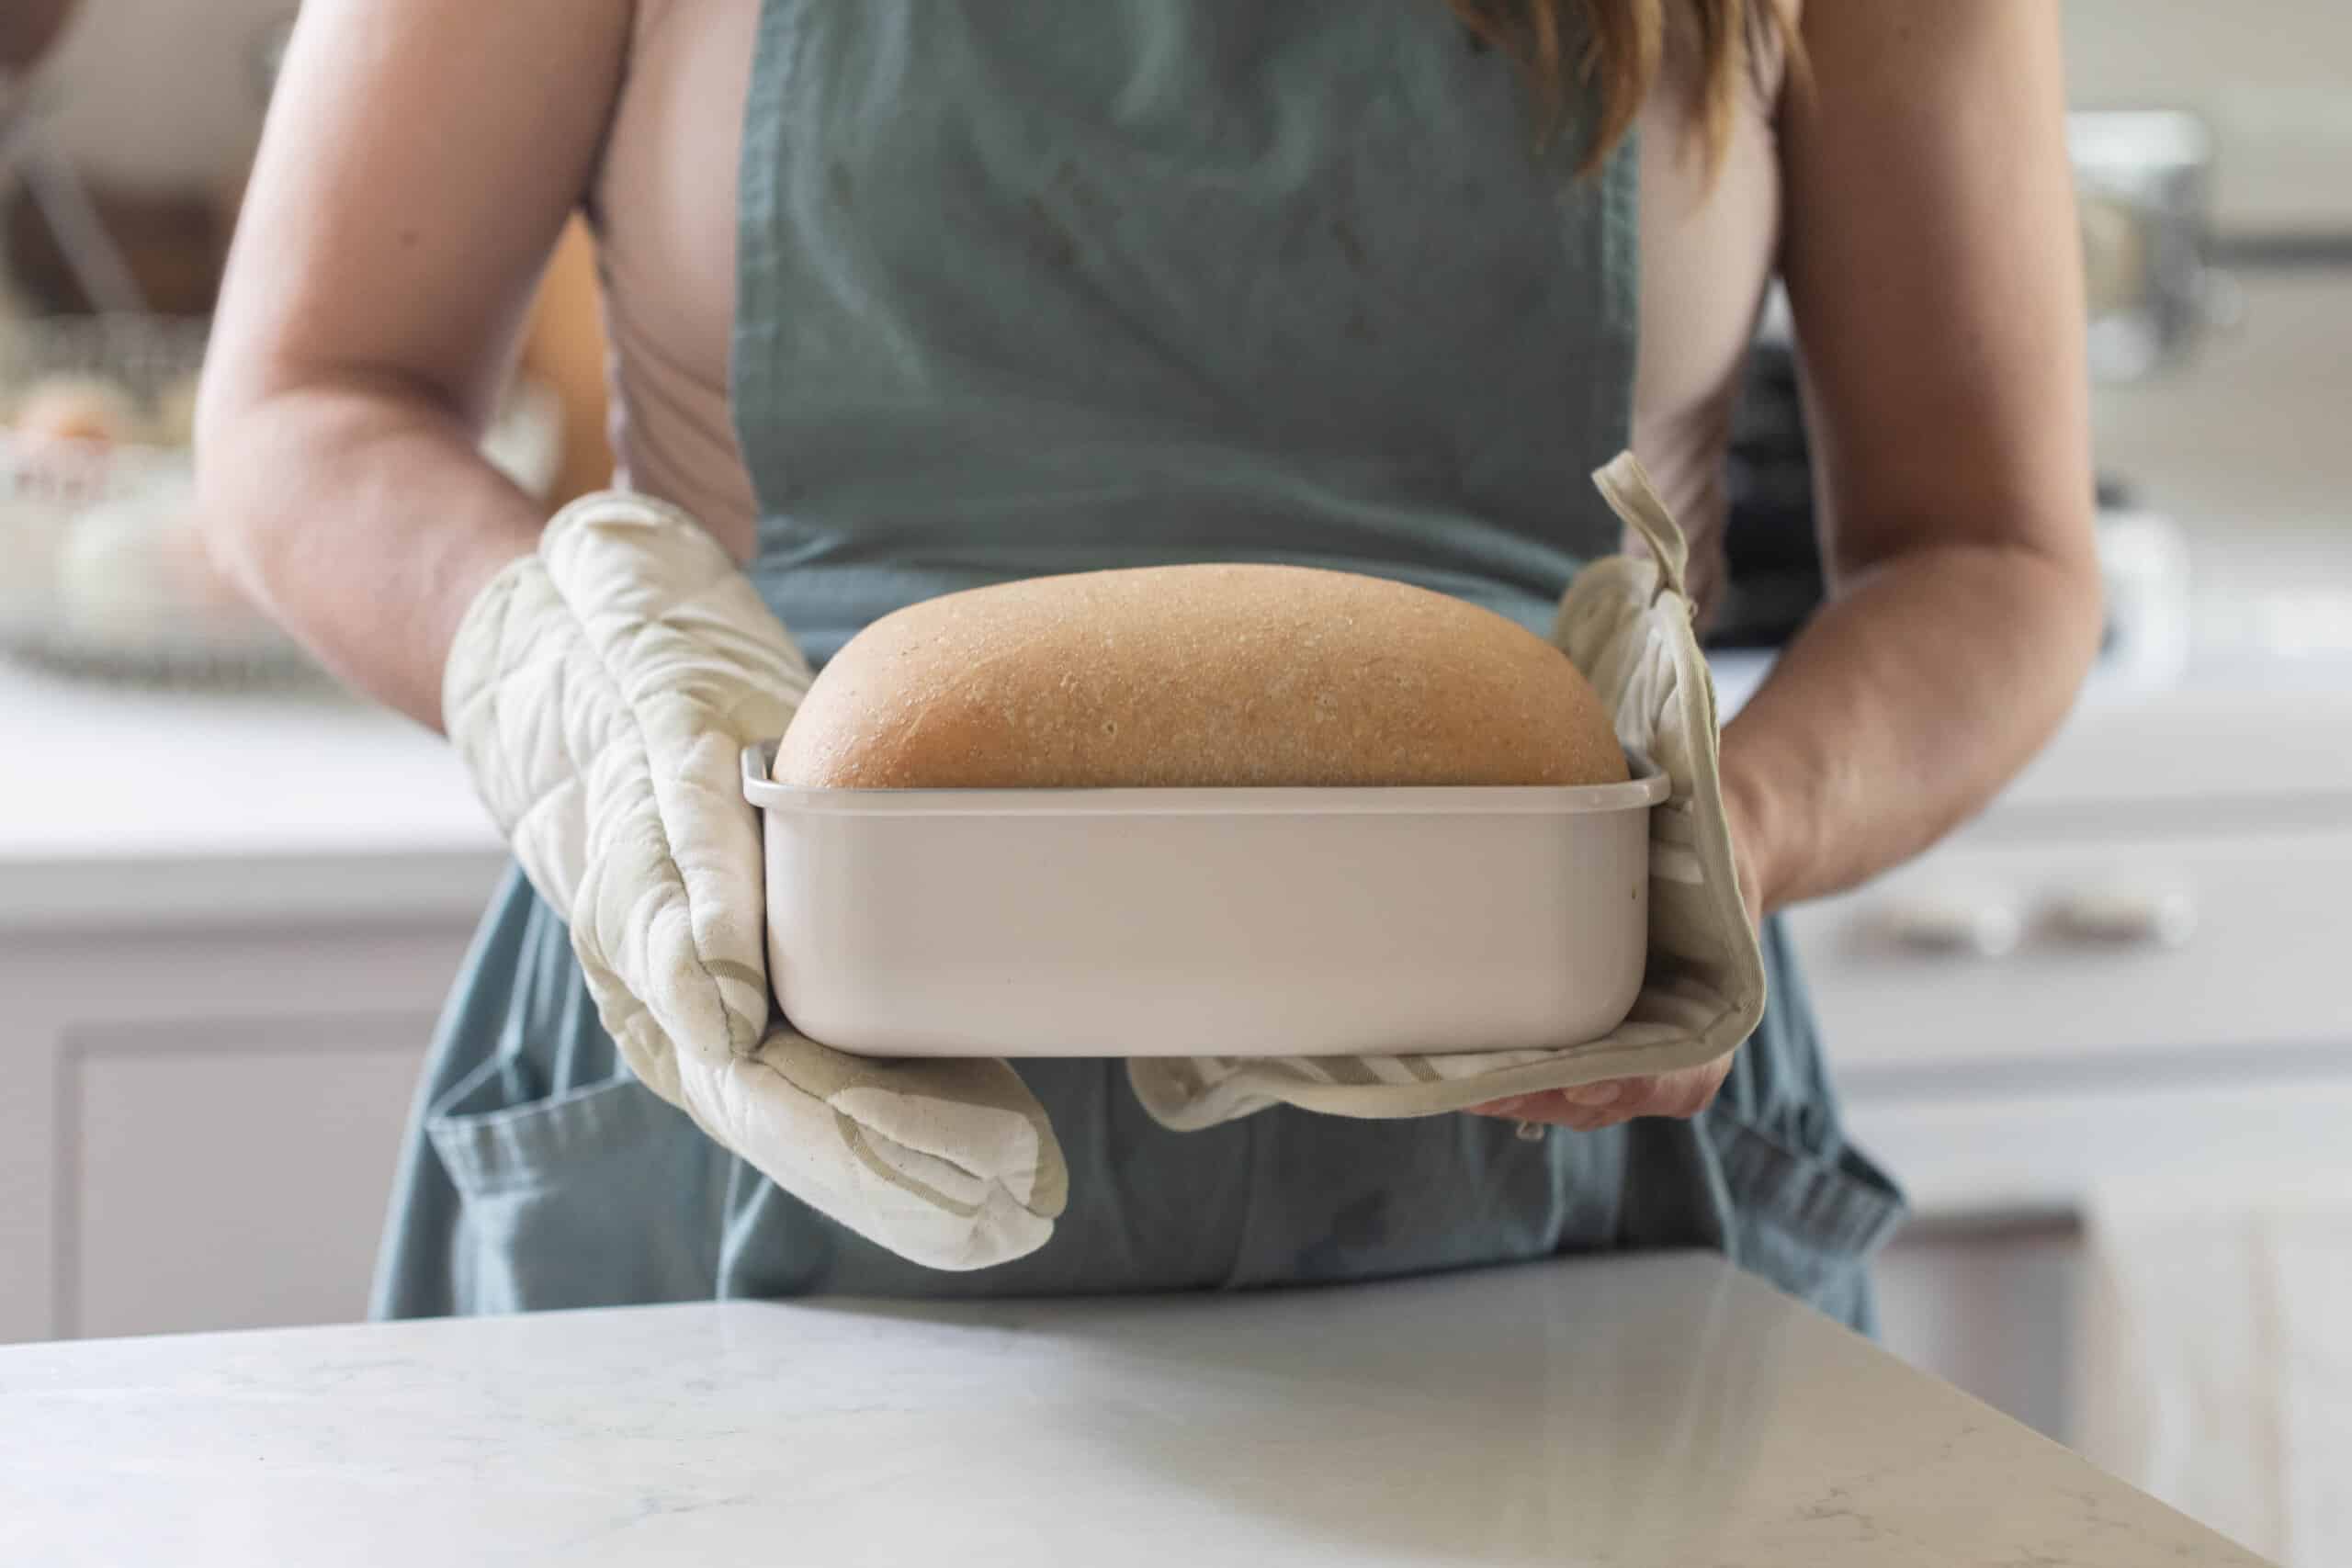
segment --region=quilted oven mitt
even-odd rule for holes
[[[1712,682],[1693,630],[1694,605],[1686,592],[1687,541],[1630,452],[1593,476],[1607,502],[1646,547],[1647,558],[1623,555],[1594,561],[1577,572],[1557,613],[1554,640],[1596,687],[1627,751],[1648,759],[1669,777],[1672,795],[1651,812],[1647,962],[1643,987],[1627,1021],[1603,1039],[1558,1049],[1347,1058],[1210,1056],[1131,1061],[1128,1071],[1136,1093],[1154,1118],[1177,1130],[1200,1129],[1283,1102],[1317,1111],[1367,1118],[1401,1118],[1459,1111],[1498,1100],[1628,1076],[1665,1073],[1702,1065],[1735,1050],[1759,1022],[1767,996],[1762,954],[1741,898],[1718,774],[1718,727]]]
[[[1044,1244],[1066,1199],[1066,1165],[1042,1109],[1003,1062],[883,1063],[844,1055],[769,1022],[761,826],[741,792],[737,759],[745,744],[781,735],[812,678],[804,658],[728,553],[685,513],[640,497],[610,492],[576,502],[549,523],[537,551],[503,569],[467,609],[449,657],[443,691],[446,728],[536,890],[565,918],[599,1016],[639,1079],[777,1184],[853,1230],[908,1258],[941,1269],[975,1269],[1019,1257]]]

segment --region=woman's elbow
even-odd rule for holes
[[[2105,580],[2099,555],[2094,509],[2086,506],[2049,539],[2027,547],[2026,553],[2044,588],[2047,607],[2040,618],[2052,668],[2061,674],[2069,700],[2088,676],[2107,634]]]
[[[195,459],[198,527],[214,567],[258,604],[274,608],[286,583],[288,555],[308,531],[305,521],[315,518],[321,490],[339,462],[351,414],[330,376],[306,374],[230,354],[209,362],[199,387],[195,425]]]
[[[235,367],[217,360],[208,366],[199,388],[194,431],[198,528],[215,570],[250,595],[260,597],[264,587],[263,542],[268,523],[253,474],[263,464],[257,456],[266,401],[251,377],[238,374]]]

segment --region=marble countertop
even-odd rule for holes
[[[727,1303],[0,1348],[0,1560],[29,1563],[1167,1563],[2063,1564],[2256,1563],[2251,1557],[2047,1441],[1706,1256],[1652,1256],[1557,1263],[1342,1291],[1149,1301],[1011,1304]]]

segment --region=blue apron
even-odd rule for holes
[[[1469,39],[1441,0],[766,0],[742,156],[734,410],[763,512],[753,579],[816,660],[885,612],[950,590],[1046,572],[1206,558],[1291,561],[1376,573],[1462,595],[1542,629],[1577,563],[1614,547],[1615,527],[1585,475],[1628,443],[1637,294],[1635,152],[1623,149],[1595,178],[1572,178],[1573,135],[1542,149],[1513,65]],[[1070,1205],[1046,1247],[971,1275],[925,1271],[834,1225],[709,1142],[628,1074],[586,998],[561,922],[514,875],[488,916],[437,1035],[398,1181],[375,1303],[390,1316],[812,1292],[960,1296],[1182,1290],[1360,1280],[1608,1247],[1712,1247],[1849,1322],[1868,1325],[1865,1260],[1902,1212],[1894,1189],[1841,1134],[1803,989],[1778,922],[1766,932],[1772,1004],[1714,1107],[1701,1118],[1525,1140],[1490,1119],[1358,1122],[1278,1109],[1202,1133],[1171,1134],[1143,1113],[1114,1061],[1021,1063],[1068,1150]]]

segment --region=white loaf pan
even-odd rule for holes
[[[1643,762],[1631,784],[1581,787],[1465,787],[838,791],[770,783],[773,745],[743,752],[744,795],[763,812],[771,981],[785,1016],[805,1035],[849,1053],[892,1056],[1101,1056],[1395,1054],[1565,1046],[1604,1035],[1629,1012],[1645,967],[1649,809],[1669,795],[1668,780]]]

